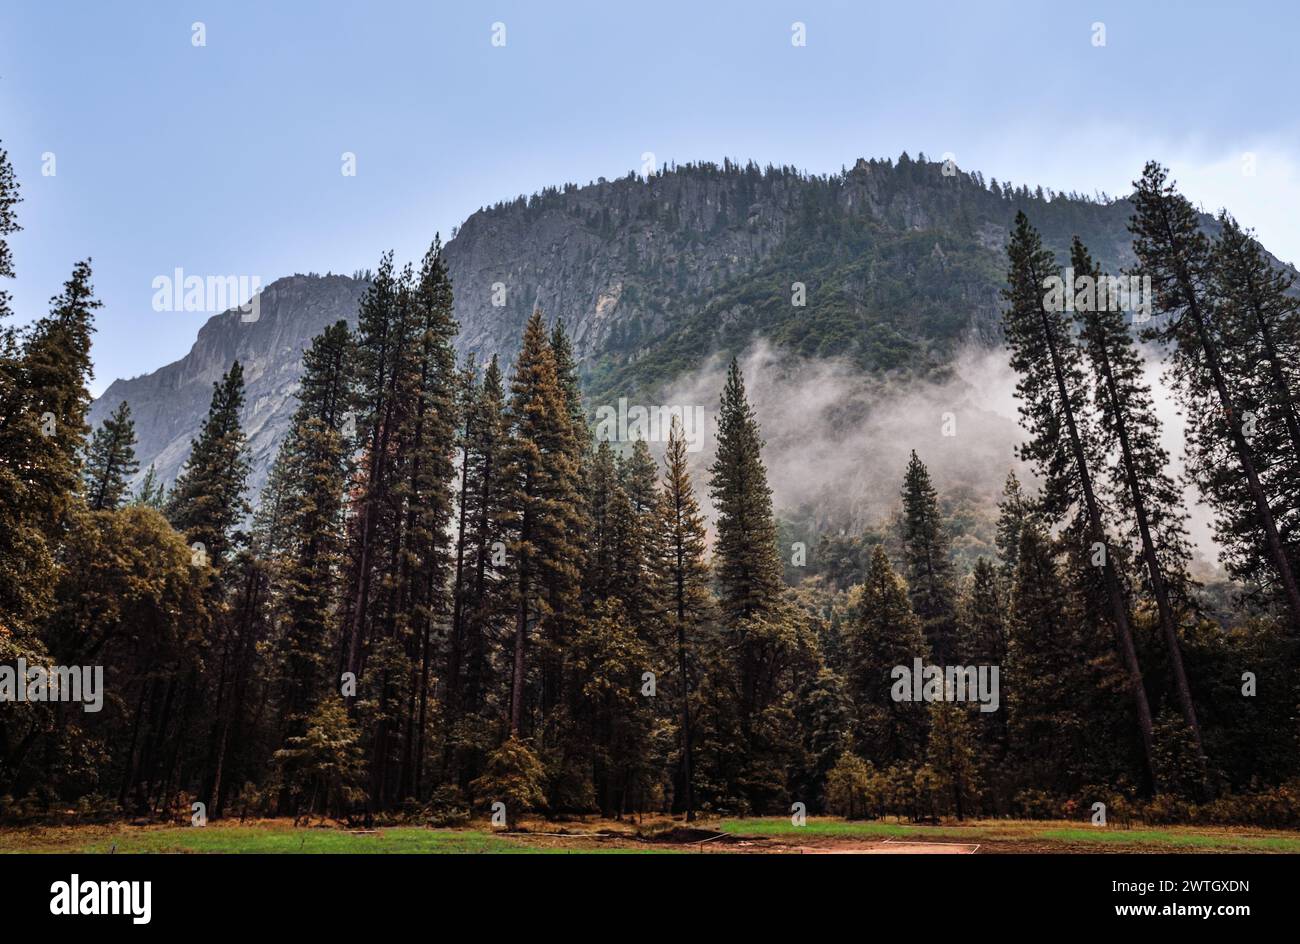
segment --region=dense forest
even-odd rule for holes
[[[90,260],[78,263],[44,318],[0,333],[0,665],[104,666],[104,709],[37,697],[0,703],[0,817],[42,819],[72,808],[85,815],[164,817],[270,815],[450,824],[501,806],[510,823],[525,814],[787,813],[793,804],[855,817],[1085,816],[1095,801],[1154,820],[1295,824],[1300,821],[1296,638],[1300,625],[1300,428],[1294,394],[1300,379],[1300,301],[1255,239],[1225,214],[1212,238],[1157,164],[1136,181],[1131,228],[1137,273],[1150,279],[1156,312],[1144,339],[1162,345],[1188,418],[1188,473],[1211,508],[1236,595],[1225,619],[1191,577],[1182,490],[1172,476],[1129,314],[1106,304],[1052,305],[1043,286],[1063,269],[1022,212],[1008,242],[1004,326],[1036,489],[1009,476],[998,508],[997,553],[965,566],[922,455],[898,471],[899,510],[891,536],[826,537],[791,576],[764,468],[762,429],[734,359],[719,395],[713,463],[693,470],[679,426],[657,459],[646,442],[597,442],[565,326],[533,312],[512,365],[455,356],[452,284],[437,240],[417,266],[381,257],[352,330],[344,321],[324,330],[306,352],[296,415],[257,508],[248,507],[241,364],[228,366],[181,476],[164,490],[152,475],[134,492],[133,422],[125,404],[94,431],[86,423],[95,301]],[[893,669],[924,663],[1000,667],[998,710],[969,701],[897,699]],[[6,237],[17,231],[18,181],[0,151],[0,276],[15,276]],[[1105,285],[1101,267],[1077,239],[1067,260],[1074,273]],[[700,512],[706,491],[717,519]]]

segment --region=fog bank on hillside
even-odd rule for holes
[[[867,376],[846,361],[835,359],[812,360],[793,356],[759,340],[740,359],[747,391],[766,444],[763,452],[778,513],[810,519],[821,529],[854,533],[887,522],[899,504],[899,489],[911,449],[927,464],[939,493],[965,489],[980,502],[997,503],[1009,470],[1014,470],[1028,490],[1036,488],[1036,476],[1015,454],[1023,435],[1019,425],[1014,371],[1008,366],[1006,349],[969,346],[956,355],[946,378],[936,382],[898,376]],[[680,377],[662,390],[659,403],[708,411],[703,449],[690,455],[694,478],[704,511],[713,516],[707,492],[707,467],[714,459],[718,401],[725,382],[727,364],[717,358],[700,369]],[[1154,359],[1147,368],[1175,476],[1182,473],[1183,419]],[[1211,537],[1209,512],[1188,490],[1189,530],[1205,566],[1212,564],[1217,553]],[[662,457],[663,442],[650,443],[655,454]]]

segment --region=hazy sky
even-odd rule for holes
[[[97,291],[105,302],[95,346],[96,392],[114,378],[147,372],[185,353],[207,314],[152,311],[152,280],[181,266],[188,275],[257,275],[265,283],[294,271],[346,272],[373,265],[385,247],[408,260],[481,206],[549,185],[624,175],[652,151],[658,161],[747,159],[831,173],[861,157],[952,153],[960,166],[1004,179],[1066,190],[1124,192],[1148,156],[1170,164],[1187,194],[1210,210],[1226,204],[1282,258],[1300,262],[1300,109],[1296,104],[1300,4],[1273,2],[783,2],[511,3],[355,2],[66,2],[7,0],[0,12],[0,136],[23,185],[14,295],[23,320],[43,311],[78,257],[93,256]],[[356,154],[356,177],[341,174],[343,152]],[[794,22],[806,24],[806,46],[791,44]],[[206,47],[191,42],[196,20],[205,24]],[[505,24],[505,46],[492,46],[493,24]],[[55,176],[42,176],[46,152],[55,154]],[[1094,45],[1097,22],[1105,25],[1105,46]]]

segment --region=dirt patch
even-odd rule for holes
[[[684,826],[678,826],[658,831],[639,837],[650,843],[687,844],[709,842],[734,842],[738,837],[712,829]]]

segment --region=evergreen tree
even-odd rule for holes
[[[89,404],[90,346],[94,312],[102,304],[94,298],[89,261],[77,263],[61,294],[51,300],[51,312],[31,325],[18,349],[12,335],[5,335],[0,365],[0,476],[0,618],[20,655],[38,645],[32,633],[35,619],[48,609],[58,575],[57,550],[75,506],[74,493],[81,478],[82,447],[87,430],[85,418]],[[6,158],[0,162],[0,202],[10,219],[0,218],[1,228],[13,232],[11,208],[16,196]]]
[[[722,616],[728,624],[772,612],[782,592],[781,569],[776,547],[776,530],[772,515],[771,494],[761,456],[762,442],[754,412],[746,397],[743,378],[737,362],[732,359],[719,411],[715,460],[711,467],[710,490],[717,513],[714,564]]]
[[[988,665],[1002,665],[1005,659],[1007,642],[1006,637],[1005,608],[1001,582],[993,565],[988,558],[980,557],[973,567],[969,590],[964,599],[962,608],[956,658],[961,664]]]
[[[166,487],[159,482],[155,466],[151,463],[131,503],[137,505],[148,507],[161,511],[165,507],[166,501]]]
[[[591,445],[579,375],[572,345],[561,320],[557,319],[550,334],[550,345],[555,362],[557,377],[563,392],[566,405],[581,448],[585,452]]]
[[[909,593],[913,612],[919,621],[936,660],[946,664],[954,654],[955,614],[955,587],[950,556],[950,545],[939,511],[937,493],[932,484],[926,467],[912,450],[902,489],[903,511],[901,529],[906,562]]]
[[[509,553],[514,589],[515,620],[509,726],[513,736],[523,732],[530,643],[538,624],[546,644],[543,661],[551,662],[563,652],[562,620],[573,613],[579,586],[581,560],[576,542],[581,536],[579,504],[580,472],[577,437],[539,310],[528,321],[512,379],[509,412],[510,437],[505,458],[505,505],[508,510],[511,538]],[[538,702],[543,712],[558,700],[557,678],[544,665]]]
[[[397,589],[399,619],[409,615],[410,626],[405,629],[408,662],[419,666],[418,680],[407,699],[402,737],[403,751],[397,786],[401,796],[416,795],[424,761],[434,627],[450,614],[446,589],[451,566],[445,539],[453,517],[452,481],[457,433],[456,399],[457,373],[453,342],[458,330],[453,314],[453,292],[440,241],[437,237],[423,259],[411,293],[416,340],[413,352],[418,358],[413,408],[402,437],[405,450],[407,519],[405,529],[405,547],[399,572],[406,584]]]
[[[83,473],[87,503],[92,510],[115,510],[122,501],[127,492],[128,481],[138,469],[134,448],[136,440],[129,404],[124,400],[95,432],[89,445]]]
[[[1112,498],[1124,518],[1132,522],[1129,539],[1139,547],[1148,589],[1154,597],[1182,715],[1199,750],[1200,732],[1181,653],[1178,604],[1185,601],[1188,581],[1186,566],[1190,556],[1181,507],[1182,495],[1167,472],[1168,456],[1160,443],[1161,430],[1150,389],[1143,379],[1144,364],[1118,305],[1109,290],[1109,281],[1076,236],[1071,249],[1071,270],[1089,279],[1094,298],[1078,297],[1074,306],[1084,350],[1092,368],[1101,450],[1118,458],[1110,467]]]
[[[450,767],[459,738],[456,730],[465,700],[464,671],[466,636],[466,605],[469,600],[468,563],[467,555],[471,524],[468,510],[469,480],[472,446],[480,419],[479,400],[480,396],[479,373],[474,353],[470,351],[460,371],[456,391],[458,424],[456,445],[459,456],[455,494],[455,544],[451,599],[452,616],[448,632],[445,676],[446,680],[446,736],[444,740],[444,766]]]
[[[173,526],[183,533],[191,546],[200,549],[209,562],[220,568],[240,539],[231,533],[249,510],[244,495],[250,464],[239,415],[244,403],[243,368],[236,360],[218,383],[214,383],[209,411],[191,447],[190,456],[168,495],[167,514]]]
[[[792,673],[813,670],[816,659],[800,617],[782,600],[783,588],[769,488],[761,454],[762,443],[754,413],[747,400],[740,369],[733,359],[721,400],[716,453],[709,486],[717,513],[713,566],[718,591],[721,635],[718,652],[708,670],[713,676],[702,699],[710,715],[705,739],[720,747],[730,741],[737,755],[721,760],[711,779],[722,782],[721,792],[748,809],[774,809],[788,794],[788,769],[801,748],[791,735],[793,726]]]
[[[942,788],[951,795],[955,815],[958,820],[963,820],[978,798],[979,788],[975,740],[967,708],[962,704],[939,699],[930,705],[930,730],[927,755],[929,765],[934,771]]]
[[[1135,215],[1129,224],[1142,273],[1150,277],[1156,306],[1165,318],[1146,335],[1169,345],[1172,373],[1189,418],[1189,449],[1203,476],[1219,456],[1233,461],[1240,473],[1237,488],[1244,492],[1241,501],[1253,510],[1255,525],[1263,535],[1271,572],[1295,626],[1300,626],[1300,590],[1261,476],[1258,458],[1246,434],[1248,426],[1238,399],[1242,391],[1225,358],[1222,316],[1213,296],[1214,269],[1211,248],[1190,202],[1169,182],[1166,169],[1150,161],[1137,183],[1134,197]]]
[[[280,581],[281,605],[284,611],[278,647],[281,722],[287,738],[302,736],[320,692],[334,686],[326,686],[331,622],[337,601],[335,588],[342,568],[342,503],[350,452],[344,428],[352,403],[355,342],[345,320],[325,328],[304,353],[302,381],[297,395],[299,404],[276,463],[276,470],[286,483],[283,520],[285,560]]]
[[[1101,581],[1134,706],[1149,770],[1152,754],[1152,720],[1129,620],[1128,605],[1113,555],[1108,552],[1102,505],[1094,484],[1093,470],[1097,464],[1096,443],[1087,412],[1087,395],[1079,351],[1075,344],[1062,305],[1053,304],[1047,290],[1053,278],[1061,280],[1060,270],[1023,213],[1018,211],[1008,252],[1010,261],[1004,327],[1014,369],[1020,374],[1017,386],[1022,422],[1031,438],[1019,449],[1023,459],[1034,462],[1044,481],[1041,505],[1048,522],[1056,523],[1068,518],[1072,538],[1079,548],[1101,549]]]
[[[488,641],[493,636],[496,623],[508,608],[503,558],[498,566],[493,559],[497,548],[505,552],[505,461],[507,442],[503,382],[495,355],[487,366],[476,402],[474,432],[469,441],[468,470],[464,508],[468,520],[467,557],[472,561],[473,573],[467,587],[469,598],[466,605],[466,641],[465,704],[469,710],[480,710],[484,700],[488,669]]]
[[[1006,586],[1011,587],[1017,569],[1021,530],[1033,515],[1031,506],[1014,471],[1009,471],[1004,487],[1001,499],[998,503],[999,513],[997,524],[996,544],[1000,563],[1000,571]]]
[[[882,547],[877,545],[871,557],[858,612],[858,622],[846,629],[850,690],[855,710],[854,737],[856,752],[876,764],[919,761],[925,742],[926,710],[915,691],[912,700],[895,701],[892,696],[893,668],[903,666],[911,673],[915,659],[928,659],[927,643],[909,603],[906,584],[895,572]]]
[[[642,694],[643,673],[659,669],[654,658],[628,618],[619,599],[598,601],[590,619],[581,623],[573,643],[575,676],[579,679],[582,694],[591,712],[593,754],[592,761],[596,798],[602,815],[620,817],[631,810],[644,808],[644,798],[654,774],[649,764],[652,758],[653,699]]]
[[[1296,399],[1300,381],[1296,366],[1300,350],[1300,303],[1294,296],[1294,279],[1286,270],[1275,268],[1256,239],[1225,212],[1218,217],[1222,228],[1211,257],[1216,322],[1223,334],[1221,347],[1236,395],[1244,432],[1257,464],[1260,480],[1276,519],[1280,539],[1294,571],[1300,559],[1300,438]],[[1226,564],[1233,575],[1244,581],[1276,590],[1266,537],[1248,493],[1242,489],[1235,461],[1220,446],[1203,451],[1195,465],[1199,482],[1219,516],[1216,527]],[[1207,447],[1216,440],[1201,440]]]
[[[852,704],[845,690],[843,678],[829,667],[822,667],[815,673],[808,673],[796,692],[795,718],[802,735],[802,756],[800,762],[790,771],[791,793],[794,798],[806,797],[809,809],[825,809],[831,806],[833,772],[851,740],[847,734],[853,721]]]
[[[657,547],[659,553],[657,583],[663,588],[668,617],[667,625],[675,647],[677,680],[676,693],[679,716],[680,762],[679,787],[674,793],[674,807],[684,813],[688,822],[694,821],[693,754],[694,728],[692,723],[691,710],[699,669],[699,650],[713,602],[708,588],[709,570],[705,559],[706,526],[695,497],[687,461],[687,450],[679,418],[673,417],[666,454],[664,486],[660,496],[658,533],[664,538]]]
[[[584,576],[584,588],[588,601],[593,602],[609,595],[613,589],[616,569],[617,537],[614,526],[616,500],[621,489],[618,479],[618,471],[613,451],[608,441],[601,441],[594,451],[587,478],[590,529],[588,533],[587,566]]]
[[[303,733],[292,735],[275,755],[279,776],[291,800],[296,822],[313,814],[345,816],[364,798],[365,763],[358,732],[341,700],[325,697],[305,721]]]
[[[339,670],[360,678],[376,615],[374,578],[397,539],[397,504],[392,496],[395,480],[393,459],[405,385],[409,383],[408,356],[413,344],[413,328],[401,281],[394,271],[392,253],[386,252],[361,300],[358,313],[357,354],[356,446],[361,453],[356,482],[351,486],[348,552],[349,568],[344,640]]]

